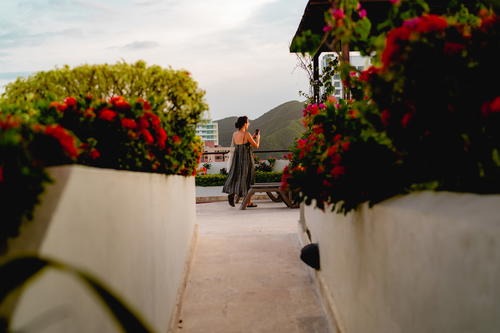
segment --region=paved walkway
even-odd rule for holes
[[[179,326],[175,332],[198,333],[281,333],[332,333],[315,289],[311,275],[307,267],[299,260],[300,246],[297,235],[299,210],[286,208],[283,203],[262,202],[257,201],[258,207],[242,211],[231,207],[225,202],[198,204],[197,209],[199,228],[199,237],[187,286],[182,303]]]

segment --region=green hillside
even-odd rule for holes
[[[276,107],[254,120],[250,120],[251,124],[249,130],[252,134],[257,127],[261,130],[261,143],[260,150],[278,150],[289,149],[293,142],[304,130],[300,121],[304,107],[304,103],[297,101],[290,101]],[[235,130],[234,124],[235,124],[237,117],[229,117],[217,121],[219,128],[219,144],[222,146],[230,146],[232,134]],[[284,154],[275,154],[280,157]]]

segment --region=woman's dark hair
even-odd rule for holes
[[[235,126],[236,128],[241,129],[244,125],[245,124],[248,122],[248,117],[246,116],[241,116],[240,118],[239,116],[235,124]]]

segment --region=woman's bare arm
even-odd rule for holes
[[[260,142],[260,134],[258,134],[255,141],[252,136],[249,132],[246,132],[246,137],[248,141],[253,147],[258,148],[259,148]]]

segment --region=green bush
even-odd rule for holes
[[[219,174],[214,174],[210,175],[196,175],[196,186],[223,186],[227,178],[227,175]],[[282,172],[268,172],[256,171],[256,183],[280,182],[282,176]]]
[[[205,92],[197,87],[197,83],[190,77],[190,73],[184,70],[165,69],[157,65],[149,66],[143,61],[138,61],[134,64],[128,64],[122,61],[116,64],[84,65],[72,68],[66,66],[52,70],[39,72],[27,78],[19,78],[14,82],[7,85],[1,99],[2,104],[23,106],[47,100],[59,101],[71,96],[78,98],[90,97],[108,99],[115,96],[122,96],[127,99],[144,98],[151,102],[153,110],[166,112],[173,120],[177,121],[179,126],[194,125],[200,120],[201,113],[209,108],[203,101]],[[36,107],[30,111],[36,113]]]

